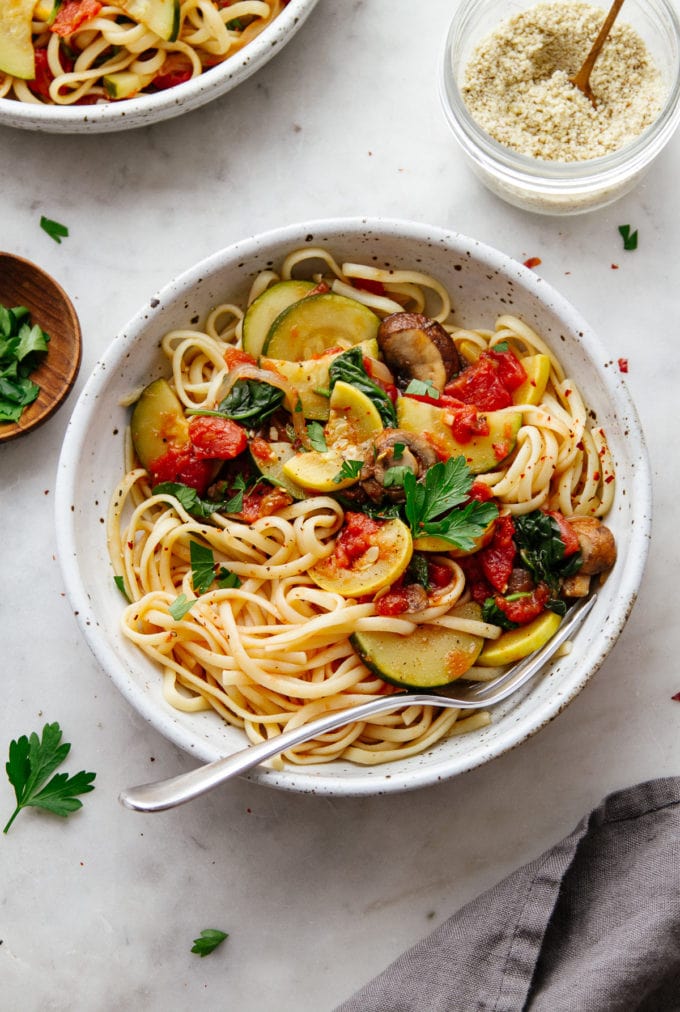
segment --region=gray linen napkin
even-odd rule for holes
[[[568,837],[461,909],[335,1010],[339,1012],[608,1012],[678,1012],[680,1008],[680,777],[651,781],[612,794],[574,829]]]

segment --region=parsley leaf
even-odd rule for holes
[[[58,222],[48,218],[43,215],[40,219],[40,227],[52,238],[58,243],[61,243],[63,237],[68,237],[69,231],[67,227]]]
[[[328,448],[325,437],[323,427],[318,421],[312,421],[307,424],[307,432],[310,444],[314,450],[321,452],[326,452]]]
[[[228,934],[218,929],[205,929],[200,932],[200,936],[194,940],[194,943],[190,951],[204,957],[214,951],[228,936]]]
[[[194,592],[199,595],[208,591],[215,580],[221,589],[240,586],[241,582],[238,576],[223,566],[219,566],[215,561],[212,549],[192,540],[190,544],[190,557]]]
[[[623,248],[627,251],[633,251],[637,249],[638,243],[638,230],[631,232],[630,224],[626,224],[619,226],[618,230],[623,239]]]
[[[190,599],[182,592],[169,606],[168,610],[172,618],[176,621],[180,621],[191,609],[195,603],[195,599]]]
[[[363,461],[355,460],[344,460],[340,469],[333,479],[334,483],[338,484],[347,478],[354,478],[358,477],[363,467]]]
[[[490,502],[467,501],[473,480],[464,457],[460,456],[435,464],[427,471],[423,482],[419,482],[410,470],[403,474],[403,486],[406,498],[404,512],[414,537],[425,535],[437,536],[466,551],[473,550],[475,542],[498,515],[498,507]]]
[[[431,380],[422,380],[413,378],[409,383],[404,392],[405,394],[409,395],[427,396],[437,401],[440,397],[440,393],[438,389]]]
[[[153,487],[152,493],[160,495],[171,495],[175,497],[186,511],[193,516],[202,519],[208,519],[217,511],[228,513],[239,513],[243,507],[243,491],[247,485],[243,476],[239,475],[233,481],[228,491],[232,493],[230,498],[216,501],[202,499],[193,487],[177,482],[162,482]]]
[[[17,805],[3,831],[7,833],[18,813],[25,807],[31,806],[42,808],[64,817],[82,807],[82,802],[75,796],[93,791],[92,781],[97,777],[95,773],[81,771],[70,777],[65,772],[52,775],[68,754],[71,747],[69,743],[61,743],[62,733],[59,723],[44,725],[41,738],[34,732],[29,737],[23,736],[16,740],[12,740],[9,747],[9,759],[6,765],[6,772],[15,792]]]
[[[124,578],[122,575],[114,575],[114,582],[118,589],[129,603],[130,599],[126,589]]]

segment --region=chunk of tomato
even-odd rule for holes
[[[351,562],[365,553],[372,545],[372,536],[380,529],[381,523],[361,512],[346,512],[344,520],[344,524],[335,544],[335,553],[339,567],[347,568]]]
[[[245,430],[233,420],[220,417],[198,415],[192,417],[189,422],[189,435],[195,456],[199,459],[212,460],[230,460],[239,455],[247,447],[247,436]]]
[[[498,518],[490,544],[478,553],[481,569],[489,584],[497,591],[504,593],[507,588],[509,578],[512,571],[516,554],[516,549],[513,539],[515,529],[512,517],[508,515],[503,515]]]
[[[499,594],[494,595],[494,601],[496,605],[506,616],[510,621],[520,625],[524,625],[534,620],[545,610],[545,606],[550,597],[550,592],[546,584],[539,584],[532,593],[512,600],[508,600]]]
[[[164,482],[175,482],[187,485],[195,489],[200,495],[204,494],[214,475],[215,471],[214,465],[210,460],[197,458],[190,443],[180,447],[172,447],[162,456],[149,463],[149,471],[154,485]]]
[[[65,38],[71,35],[98,15],[104,5],[98,0],[66,0],[60,7],[50,28],[51,32]]]

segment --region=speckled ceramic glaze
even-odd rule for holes
[[[92,133],[120,131],[145,126],[174,117],[199,107],[232,90],[276,55],[298,30],[316,5],[319,0],[291,0],[282,12],[257,36],[245,47],[220,64],[196,78],[159,93],[99,105],[63,106],[24,103],[9,99],[0,99],[0,125],[54,133]]]
[[[578,384],[592,412],[606,431],[617,471],[615,504],[607,520],[615,534],[619,553],[616,566],[601,589],[596,606],[575,639],[571,653],[557,661],[536,684],[494,711],[493,723],[486,729],[443,742],[419,756],[372,769],[341,762],[275,771],[260,768],[250,776],[261,783],[293,791],[354,795],[402,791],[431,784],[471,769],[515,747],[560,713],[599,668],[621,631],[634,603],[646,559],[651,525],[651,481],[645,445],[637,415],[617,365],[578,313],[544,281],[505,255],[470,238],[421,224],[379,219],[350,219],[309,222],[284,228],[237,243],[209,257],[156,294],[115,339],[83,389],[66,433],[58,471],[56,514],[59,555],[70,601],[86,638],[98,661],[133,707],[161,734],[206,762],[245,746],[245,736],[210,713],[194,715],[173,711],[162,698],[159,673],[118,631],[123,602],[114,582],[106,547],[104,519],[110,497],[123,471],[123,434],[129,418],[120,401],[168,369],[159,352],[159,337],[176,326],[197,325],[218,302],[243,299],[254,275],[297,246],[327,245],[338,261],[350,260],[397,268],[413,268],[435,274],[451,292],[457,323],[490,329],[499,313],[513,313],[535,328],[558,355],[567,373]]]

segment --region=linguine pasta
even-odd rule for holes
[[[122,615],[122,633],[158,667],[167,704],[186,713],[212,709],[254,743],[306,722],[328,710],[346,708],[396,689],[366,668],[349,640],[354,632],[382,630],[408,636],[423,627],[456,629],[492,640],[500,634],[498,626],[453,614],[451,609],[470,598],[464,567],[446,551],[434,557],[449,573],[444,585],[430,590],[426,607],[393,615],[379,614],[376,603],[380,596],[348,596],[321,588],[308,573],[333,552],[346,510],[335,495],[320,494],[296,501],[273,487],[266,511],[253,519],[217,511],[206,520],[190,513],[177,496],[167,491],[154,492],[148,471],[140,467],[128,436],[125,474],[111,501],[108,522],[109,551],[114,569],[130,600]],[[492,330],[464,329],[454,323],[449,295],[437,280],[417,271],[385,270],[358,264],[337,264],[327,249],[293,250],[277,272],[265,271],[255,279],[247,304],[275,282],[310,273],[311,265],[324,265],[313,281],[324,280],[331,290],[360,300],[381,317],[404,309],[425,311],[442,323],[466,358],[484,349],[506,344],[519,356],[543,354],[550,358],[550,377],[540,403],[512,405],[523,414],[514,452],[494,470],[474,477],[488,487],[503,514],[519,516],[540,506],[570,515],[598,517],[607,514],[613,500],[613,470],[603,430],[590,426],[582,398],[543,339],[518,318],[501,314]],[[484,727],[491,720],[487,711],[469,713],[427,706],[416,706],[351,724],[288,751],[282,759],[295,764],[325,763],[340,758],[368,766],[418,754],[445,738]],[[201,330],[176,330],[164,335],[161,348],[169,363],[173,388],[186,410],[213,410],[230,372],[224,354],[240,346],[245,306],[225,303],[212,310]],[[209,549],[226,579],[196,593],[190,543]],[[494,673],[474,666],[464,677],[484,679]],[[192,604],[182,617],[172,617],[177,600]]]
[[[32,80],[0,74],[0,98],[12,98],[22,102],[67,105],[99,103],[140,94],[152,94],[197,77],[235,54],[256,37],[284,8],[286,0],[182,0],[179,11],[179,31],[175,40],[166,41],[114,3],[93,3],[94,14],[70,32],[68,23],[59,31],[59,13],[55,19],[41,16],[38,2],[32,26],[36,73]]]

